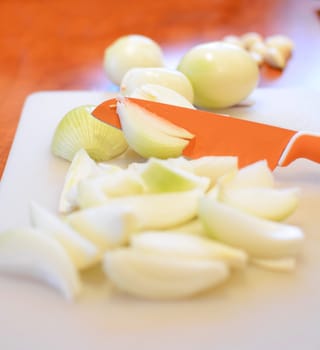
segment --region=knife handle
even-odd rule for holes
[[[308,132],[297,132],[291,139],[287,145],[280,159],[278,164],[281,166],[286,166],[295,160],[299,158],[305,158],[315,162],[320,163],[320,134]]]

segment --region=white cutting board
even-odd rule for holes
[[[175,302],[152,302],[129,297],[116,291],[103,279],[98,271],[85,276],[85,291],[76,303],[68,303],[55,291],[44,285],[30,280],[0,276],[0,349],[46,350],[129,349],[185,349],[254,350],[287,349],[294,350],[309,349],[320,349],[320,334],[318,326],[320,319],[320,166],[301,159],[285,169],[277,169],[275,173],[279,184],[287,186],[296,185],[302,188],[301,206],[289,221],[300,226],[306,233],[306,243],[296,271],[290,274],[269,272],[250,268],[244,273],[235,273],[227,284],[211,292],[190,300]],[[8,227],[29,225],[28,206],[31,199],[55,211],[68,163],[52,156],[50,152],[50,144],[54,129],[58,122],[67,111],[76,106],[90,103],[97,104],[106,99],[109,94],[94,92],[42,92],[31,95],[26,102],[0,187],[0,231]],[[251,97],[255,103],[250,107],[240,107],[225,111],[253,120],[273,123],[281,126],[320,132],[320,92],[300,89],[290,90],[260,89]]]

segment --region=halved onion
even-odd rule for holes
[[[68,112],[60,121],[56,129],[52,140],[51,149],[54,155],[59,156],[70,161],[71,161],[78,150],[83,149],[89,154],[91,158],[97,161],[105,161],[115,157],[121,154],[126,150],[128,146],[122,131],[106,123],[102,122],[91,115],[94,106],[87,105],[77,107]]]

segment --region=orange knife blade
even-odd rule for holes
[[[235,117],[221,115],[206,111],[197,110],[175,106],[151,101],[129,98],[130,101],[136,103],[141,107],[175,124],[184,128],[195,135],[183,152],[184,157],[196,158],[207,155],[226,156],[237,156],[239,160],[239,166],[241,167],[262,159],[267,160],[269,166],[272,170],[277,166],[286,166],[294,160],[301,157],[310,159],[320,163],[320,136],[316,134],[302,132],[245,120]],[[116,108],[117,99],[115,98],[106,101],[96,107],[92,113],[95,118],[121,129],[120,121],[116,112]]]

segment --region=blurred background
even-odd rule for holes
[[[259,87],[289,87],[302,86],[319,89],[320,77],[320,1],[316,0],[166,0],[159,1],[105,0],[0,0],[0,177],[6,161],[25,99],[31,93],[44,90],[114,90],[115,86],[109,81],[103,69],[102,62],[105,48],[120,36],[133,33],[146,35],[158,42],[163,49],[167,65],[174,68],[184,53],[194,45],[204,42],[222,39],[223,36],[232,34],[239,35],[252,31],[257,32],[264,36],[275,34],[284,34],[291,38],[295,45],[293,54],[283,71],[262,65]]]

